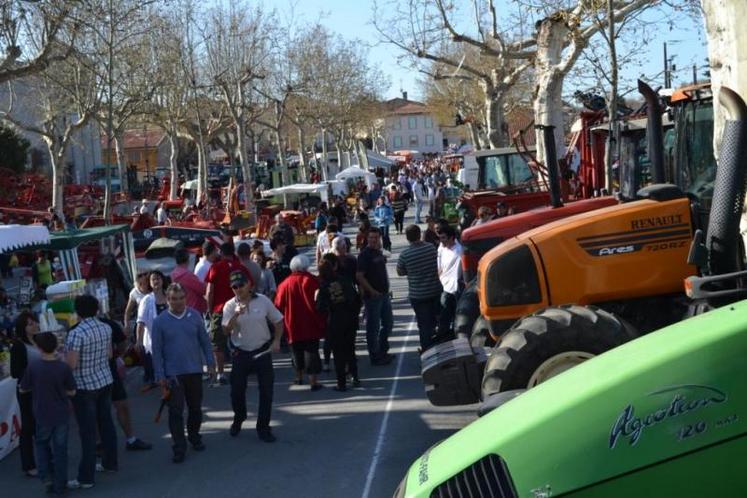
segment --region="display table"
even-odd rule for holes
[[[4,458],[14,450],[19,443],[21,418],[19,407],[16,396],[16,380],[9,377],[0,381],[0,460]]]

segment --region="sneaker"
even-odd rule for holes
[[[77,480],[78,479],[75,479],[68,481],[67,486],[68,489],[89,489],[94,487],[94,483],[82,483]]]
[[[130,451],[147,450],[152,450],[152,445],[136,437],[132,443],[128,442],[126,444],[126,450]]]
[[[276,438],[269,429],[268,431],[264,431],[258,432],[258,436],[261,441],[268,443],[272,443],[276,441]]]
[[[118,471],[118,469],[114,468],[108,468],[104,467],[101,463],[97,463],[96,466],[96,472],[109,473],[113,473]]]
[[[185,454],[183,453],[175,453],[172,457],[172,462],[175,463],[180,464],[178,463],[183,463],[185,459]]]
[[[34,478],[38,477],[38,469],[34,468],[24,471],[24,472],[27,477],[31,477]]]

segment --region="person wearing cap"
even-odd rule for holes
[[[234,416],[230,431],[231,436],[237,436],[243,422],[247,418],[246,393],[249,374],[256,374],[259,394],[259,399],[256,429],[259,438],[265,442],[274,442],[275,438],[270,427],[271,411],[274,386],[274,375],[271,352],[280,352],[280,342],[283,331],[283,316],[267,296],[254,292],[254,284],[242,271],[232,271],[229,277],[234,297],[226,302],[223,309],[222,325],[232,348],[232,367],[230,376],[231,390],[231,400]],[[270,322],[273,327],[272,334],[269,326]]]
[[[227,349],[227,339],[222,326],[222,314],[224,304],[234,296],[230,284],[230,272],[238,270],[245,273],[247,279],[252,279],[250,272],[235,255],[235,249],[232,242],[224,242],[220,247],[221,259],[212,265],[206,277],[207,288],[206,295],[207,304],[210,315],[210,333],[216,362],[217,372],[216,382],[220,385],[227,384],[224,374],[225,358],[225,353]]]

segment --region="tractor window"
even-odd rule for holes
[[[505,165],[505,156],[488,156],[483,158],[484,164],[482,168],[483,172],[483,180],[481,183],[487,188],[499,188],[510,184]]]
[[[677,124],[678,128],[676,154],[677,160],[676,165],[683,190],[696,196],[700,199],[703,208],[709,209],[713,193],[716,168],[712,145],[713,133],[713,108],[711,102],[692,102],[682,109],[677,118]]]
[[[532,181],[534,177],[532,172],[524,158],[519,154],[512,154],[507,156],[508,162],[508,168],[510,180],[512,184],[517,184]]]

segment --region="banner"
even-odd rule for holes
[[[7,378],[0,381],[0,460],[12,452],[17,447],[19,443],[21,423],[20,412],[16,396],[16,380],[11,378]]]

